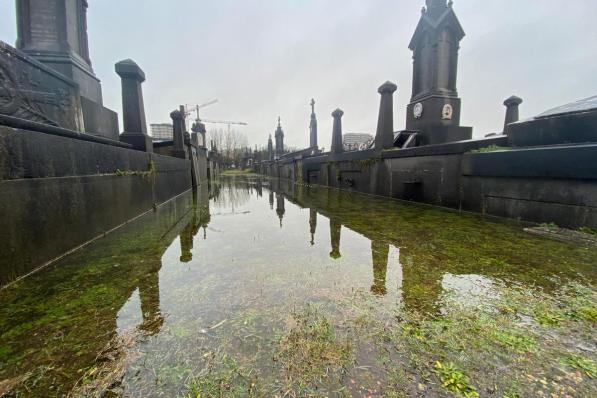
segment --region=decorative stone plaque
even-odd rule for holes
[[[445,104],[442,109],[442,119],[445,120],[452,120],[453,113],[453,109],[451,105],[449,104]]]
[[[418,103],[414,105],[413,112],[415,119],[420,119],[423,113],[423,107],[422,103]]]

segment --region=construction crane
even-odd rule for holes
[[[195,105],[187,104],[184,106],[185,110],[185,123],[192,112],[196,112],[196,119],[199,120],[200,118],[200,114],[199,116],[200,109],[210,106],[219,102],[218,99],[216,99],[200,105]]]
[[[201,122],[211,124],[224,124],[228,126],[228,134],[230,131],[230,126],[232,125],[236,125],[247,126],[248,124],[249,123],[241,122],[229,121],[211,120],[207,120],[201,119]]]

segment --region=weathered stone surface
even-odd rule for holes
[[[44,64],[76,82],[79,86],[81,95],[97,103],[102,106],[102,94],[100,82],[93,72],[89,55],[87,29],[87,9],[88,5],[86,0],[17,0],[17,23],[18,31],[17,48]]]
[[[11,116],[77,131],[84,131],[82,107],[76,83],[66,77],[30,58],[0,41],[0,113]]]
[[[81,244],[153,208],[154,204],[161,203],[189,190],[191,186],[190,162],[185,160],[52,135],[3,127],[0,130],[0,212],[6,225],[0,231],[0,270],[12,269],[13,275],[2,274],[0,284],[7,281],[2,278],[19,276]]]

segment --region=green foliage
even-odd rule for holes
[[[563,359],[562,362],[566,365],[570,367],[581,371],[587,376],[591,378],[597,377],[597,364],[591,359],[587,358],[577,355],[572,354]]]
[[[579,232],[587,233],[588,234],[597,235],[597,229],[595,228],[594,228],[583,226],[578,229]]]
[[[344,373],[347,365],[352,361],[352,346],[349,340],[340,338],[337,334],[333,325],[316,306],[309,305],[303,311],[293,314],[293,320],[295,324],[280,340],[278,352],[274,360],[281,362],[285,372],[286,379],[302,391],[306,389],[313,388],[315,384],[330,372]]]
[[[480,395],[470,381],[469,377],[464,374],[463,371],[458,368],[452,363],[443,363],[437,360],[434,370],[442,382],[442,386],[454,394],[455,396],[465,398],[478,398]]]
[[[131,176],[138,176],[144,178],[151,178],[155,177],[156,173],[155,161],[151,160],[150,161],[148,165],[148,170],[144,171],[130,170],[123,170],[125,171],[118,169],[116,170],[115,174],[120,177]]]

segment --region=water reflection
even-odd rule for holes
[[[476,303],[479,295],[492,295],[499,280],[551,289],[567,278],[595,279],[596,252],[531,237],[509,225],[466,215],[403,204],[387,199],[295,184],[288,181],[235,178],[201,189],[185,203],[175,203],[63,260],[56,268],[24,280],[18,287],[0,292],[0,381],[45,367],[54,367],[40,377],[33,396],[42,396],[53,385],[59,386],[55,396],[67,395],[69,386],[81,376],[80,369],[88,369],[112,338],[130,327],[153,339],[143,341],[141,364],[135,369],[152,389],[167,388],[167,380],[157,387],[156,380],[177,366],[203,366],[203,353],[218,350],[221,342],[244,344],[240,349],[260,351],[262,338],[267,341],[272,331],[284,327],[274,321],[285,318],[296,303],[316,302],[330,305],[359,291],[389,310],[401,308],[436,314],[447,310],[446,294],[452,292],[457,301]],[[136,396],[158,396],[158,392],[131,388],[128,392]],[[162,396],[177,396],[179,391],[167,390]],[[174,372],[172,384],[180,383],[179,373]]]
[[[330,257],[334,259],[339,259],[341,256],[340,249],[340,245],[341,231],[342,225],[338,218],[332,217],[334,218],[330,218],[330,236],[331,248]]]
[[[283,225],[283,219],[285,212],[285,198],[283,194],[279,193],[276,196],[276,212],[278,216],[280,225],[281,229]]]
[[[316,209],[310,207],[309,212],[309,222],[311,238],[310,243],[313,246],[315,243],[315,236],[317,225],[317,213]]]
[[[371,246],[373,269],[373,273],[374,281],[371,287],[371,292],[377,295],[384,295],[387,293],[386,282],[387,271],[390,246],[388,243],[381,241],[372,241]]]

